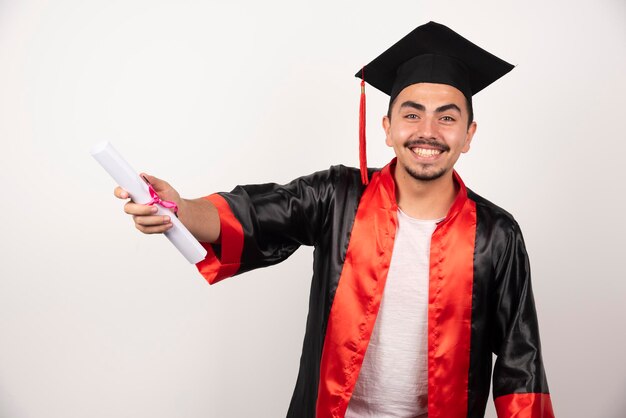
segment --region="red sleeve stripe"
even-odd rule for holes
[[[554,414],[549,394],[537,393],[516,393],[514,394],[504,395],[499,397],[494,400],[498,418],[554,418]]]
[[[201,244],[207,251],[207,255],[205,259],[196,264],[199,271],[211,285],[225,278],[230,277],[238,272],[240,265],[244,239],[243,230],[241,225],[235,216],[226,200],[218,194],[213,194],[203,198],[214,204],[217,208],[220,220],[220,235],[217,242],[221,244],[221,256],[219,260],[215,253],[212,244],[203,242]]]

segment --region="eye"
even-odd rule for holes
[[[452,122],[456,121],[456,119],[450,116],[444,116],[439,120],[441,120],[445,122]]]
[[[417,119],[420,117],[416,114],[406,114],[404,117],[407,119]]]

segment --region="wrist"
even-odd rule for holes
[[[177,205],[178,205],[178,209],[176,215],[179,219],[184,224],[183,218],[186,216],[189,210],[189,201],[186,199],[180,198],[180,199]]]

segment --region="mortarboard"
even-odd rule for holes
[[[434,83],[451,85],[461,91],[470,103],[472,96],[512,70],[513,66],[474,44],[444,25],[433,22],[429,22],[416,28],[360,70],[354,75],[362,79],[361,86],[360,125],[359,129],[361,174],[363,183],[367,184],[367,173],[365,143],[365,99],[364,86],[365,82],[390,96],[390,103],[407,86],[422,82]]]

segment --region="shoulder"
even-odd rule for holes
[[[469,199],[475,203],[477,215],[477,222],[485,226],[497,229],[511,233],[514,232],[519,233],[520,231],[519,225],[511,213],[510,213],[501,207],[488,200],[469,189],[467,189]]]
[[[526,257],[526,253],[524,241],[520,226],[511,213],[468,189],[468,198],[474,202],[476,207],[476,239],[481,245],[485,245],[489,248],[493,258],[494,267],[498,270],[502,267],[501,263],[506,264],[506,260],[513,255]]]
[[[269,183],[238,185],[229,193],[219,193],[222,195],[231,197],[240,196],[256,201],[263,201],[281,196],[285,197],[298,196],[307,196],[318,202],[336,200],[343,202],[350,200],[359,200],[365,188],[362,183],[359,169],[342,165],[333,165],[327,169],[314,172],[294,179],[286,184]],[[370,178],[379,169],[369,169]]]
[[[347,191],[358,191],[360,187],[360,177],[359,170],[351,167],[347,167],[343,165],[334,165],[327,169],[318,171],[295,179],[289,184],[299,185],[299,187],[306,187],[328,196]]]
[[[362,184],[360,169],[343,165],[333,165],[327,170],[328,176],[333,182],[337,194],[342,195],[359,198],[363,193],[366,187],[366,186]],[[379,168],[368,168],[368,176],[371,181],[373,174],[382,170]]]
[[[329,184],[338,185],[342,184],[349,185],[354,184],[358,179],[360,183],[360,173],[357,168],[349,167],[340,164],[331,166],[328,169],[317,171],[313,173],[299,177],[293,180],[293,182],[303,182],[314,186],[317,185],[331,183]]]
[[[358,168],[350,167],[340,164],[338,165],[333,165],[327,170],[332,178],[339,184],[351,185],[360,183],[360,172]]]
[[[341,177],[345,176],[344,172],[346,167],[340,166],[331,166],[329,169],[321,170],[294,178],[286,183],[276,183],[272,182],[264,183],[256,183],[244,184],[236,186],[231,193],[235,193],[242,190],[251,195],[261,195],[269,193],[287,193],[312,189],[325,189],[323,190],[333,189]]]

